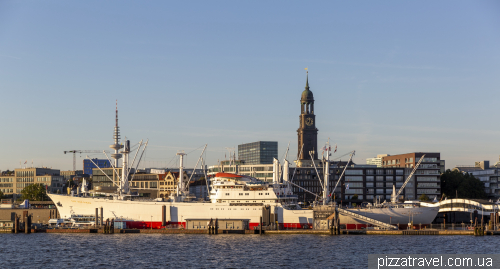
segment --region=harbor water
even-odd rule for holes
[[[105,268],[251,268],[255,267],[336,268],[367,268],[367,254],[499,254],[500,236],[430,236],[352,235],[333,236],[300,234],[288,235],[234,235],[230,234],[210,235],[176,234],[117,234],[113,235],[91,234],[0,234],[0,268],[89,268],[94,267]]]

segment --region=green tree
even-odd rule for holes
[[[42,184],[33,184],[26,186],[21,192],[22,196],[22,200],[27,199],[31,201],[45,201],[49,200],[48,196],[46,194],[45,186]]]
[[[472,175],[458,171],[452,171],[448,169],[441,177],[441,190],[443,195],[450,198],[456,198],[458,194],[458,198],[479,199],[486,199],[487,195],[484,188],[484,183],[479,180]]]
[[[420,201],[429,201],[429,197],[425,194],[422,194],[419,198]]]
[[[350,198],[353,200],[357,200],[358,199],[358,195],[356,194],[355,194]]]

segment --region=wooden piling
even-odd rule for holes
[[[100,207],[100,224],[102,227],[103,223],[103,219],[104,221],[103,216],[103,207]]]
[[[166,205],[163,205],[162,208],[162,226],[165,227],[166,225]]]
[[[262,233],[262,226],[263,222],[263,218],[261,215],[260,219],[259,232],[260,236]]]
[[[27,215],[27,223],[26,223],[28,228],[27,229],[27,233],[29,234],[31,233],[32,217],[31,215]]]
[[[212,230],[213,224],[213,220],[212,217],[208,225],[208,234],[211,234],[209,235],[213,234],[213,228]]]
[[[99,216],[98,213],[99,209],[97,208],[95,208],[95,222],[94,226],[97,228],[99,220]]]
[[[15,218],[14,229],[14,233],[16,234],[18,233],[20,228],[19,225],[19,217],[16,213]]]
[[[215,219],[215,224],[214,229],[216,236],[218,233],[218,218]]]

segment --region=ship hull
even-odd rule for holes
[[[262,206],[242,205],[231,205],[224,203],[170,202],[148,201],[112,200],[103,198],[83,197],[76,197],[53,194],[49,194],[50,199],[55,203],[61,217],[69,217],[74,214],[93,215],[98,210],[100,216],[102,207],[103,219],[120,219],[126,222],[127,228],[148,229],[158,229],[168,227],[179,227],[186,228],[186,220],[191,219],[244,219],[249,220],[249,228],[253,229],[259,225],[261,216],[263,215]],[[404,229],[411,221],[416,228],[429,226],[439,211],[439,207],[417,207],[413,208],[371,208],[347,209],[352,212],[380,221],[396,225]],[[313,217],[313,210],[289,210],[278,204],[270,204],[270,213],[275,215],[280,229],[312,229]],[[371,225],[351,217],[340,214],[340,224],[349,229],[360,229],[372,226]],[[162,225],[163,206],[165,206],[165,216],[166,226]]]
[[[186,228],[186,220],[193,219],[245,219],[249,220],[249,228],[252,229],[259,225],[262,214],[262,206],[243,205],[239,206],[218,203],[176,202],[145,201],[113,200],[103,198],[83,197],[76,197],[53,194],[48,194],[52,201],[55,203],[61,217],[68,217],[74,214],[95,214],[97,208],[100,219],[101,207],[103,212],[103,219],[121,219],[126,222],[127,228],[150,229],[157,229],[167,227],[181,227]],[[278,224],[280,228],[312,228],[312,222],[313,214],[312,210],[289,210],[282,207],[278,204],[270,205],[270,214],[277,214],[278,218]],[[166,226],[162,226],[162,222],[163,206],[165,206],[166,216],[165,215]]]
[[[347,209],[352,212],[361,215],[383,222],[395,225],[403,229],[407,227],[409,222],[414,224],[414,228],[427,227],[433,222],[439,211],[439,207],[415,207],[411,208],[369,208]],[[364,222],[345,215],[340,214],[340,223],[345,224],[347,229],[356,229],[365,228],[371,226]]]

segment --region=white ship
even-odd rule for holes
[[[292,195],[285,184],[275,184],[259,181],[253,178],[227,173],[218,173],[215,178],[211,180],[210,202],[191,202],[183,201],[186,197],[180,195],[169,201],[151,201],[137,200],[132,196],[123,196],[121,200],[119,196],[97,197],[81,197],[52,194],[48,194],[50,198],[56,205],[60,215],[64,218],[75,212],[86,215],[93,214],[102,207],[104,219],[120,219],[126,222],[127,228],[163,228],[163,206],[165,206],[165,215],[166,227],[186,227],[186,219],[244,219],[249,220],[250,230],[259,225],[261,216],[263,216],[263,207],[267,207],[269,215],[264,225],[273,225],[277,223],[281,229],[294,228],[312,228],[313,211],[301,209],[296,203],[297,197]]]
[[[439,207],[423,207],[420,202],[410,201],[409,202],[392,204],[393,203],[388,203],[380,205],[357,208],[348,208],[347,210],[356,214],[380,221],[386,223],[398,226],[401,229],[405,229],[412,222],[413,226],[418,229],[428,227],[436,217],[439,211]],[[354,218],[346,215],[340,214],[340,223],[345,225],[347,229],[359,229],[369,227],[369,223],[363,221],[363,220]]]

